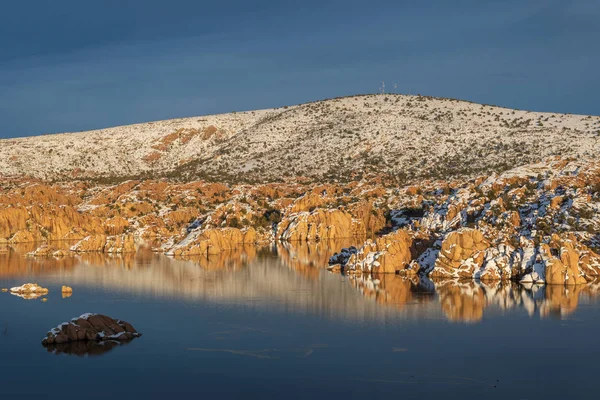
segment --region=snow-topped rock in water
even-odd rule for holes
[[[65,322],[50,330],[42,341],[43,346],[59,345],[66,343],[81,341],[89,341],[104,342],[109,341],[119,343],[129,341],[137,337],[141,336],[132,325],[127,322],[110,318],[106,316],[98,314],[87,313],[75,318],[69,322]]]
[[[11,288],[10,293],[19,297],[26,299],[36,299],[49,293],[49,290],[46,288],[44,288],[35,283],[28,283],[21,286]]]

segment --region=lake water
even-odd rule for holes
[[[24,257],[25,248],[0,255],[0,287],[8,288],[32,281],[51,289],[46,301],[24,299],[0,292],[0,392],[3,396],[36,397],[81,396],[85,398],[163,398],[168,397],[313,399],[328,398],[425,398],[532,399],[597,398],[600,351],[596,340],[600,331],[600,283],[571,288],[464,282],[435,282],[391,276],[346,277],[323,269],[332,249],[315,247],[295,248],[279,246],[275,249],[245,249],[208,260],[175,260],[144,250],[127,257],[88,256],[38,260]],[[49,353],[40,342],[50,328],[86,312],[100,313],[131,322],[144,336],[100,354],[86,355]],[[62,298],[61,285],[73,286],[73,296]]]

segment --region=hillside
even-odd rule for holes
[[[116,180],[135,177],[144,178],[167,176],[188,180],[207,179],[226,181],[272,181],[301,176],[328,181],[360,178],[364,173],[387,174],[401,179],[473,176],[540,161],[552,155],[590,157],[598,154],[600,149],[600,117],[522,111],[455,100],[403,95],[363,95],[334,99],[281,108],[152,122],[92,131],[0,140],[0,177],[26,176],[44,179],[97,178]]]

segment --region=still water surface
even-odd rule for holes
[[[46,303],[0,292],[0,392],[3,396],[38,397],[74,395],[92,398],[134,397],[157,398],[184,396],[215,398],[346,398],[429,398],[529,399],[596,398],[600,351],[596,340],[600,332],[600,283],[571,288],[461,282],[435,282],[391,276],[344,277],[324,270],[331,248],[294,248],[280,246],[269,250],[246,249],[208,260],[175,260],[143,250],[133,256],[119,257],[90,256],[37,260],[24,257],[22,248],[0,255],[0,287],[11,287],[32,281],[50,289]],[[47,330],[85,312],[101,313],[131,322],[144,336],[129,343],[96,355],[51,354],[39,343]],[[73,296],[62,299],[61,285],[73,286]]]

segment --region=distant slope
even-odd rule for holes
[[[287,177],[304,176],[325,180],[344,179],[365,173],[381,173],[403,178],[462,176],[499,170],[538,161],[551,155],[566,155],[578,157],[597,157],[600,153],[600,117],[522,111],[449,99],[399,95],[360,95],[274,109],[162,121],[84,132],[0,140],[0,176],[31,176],[44,179],[66,179],[77,177],[116,179],[140,176],[153,177],[167,176],[188,179],[271,181]]]

